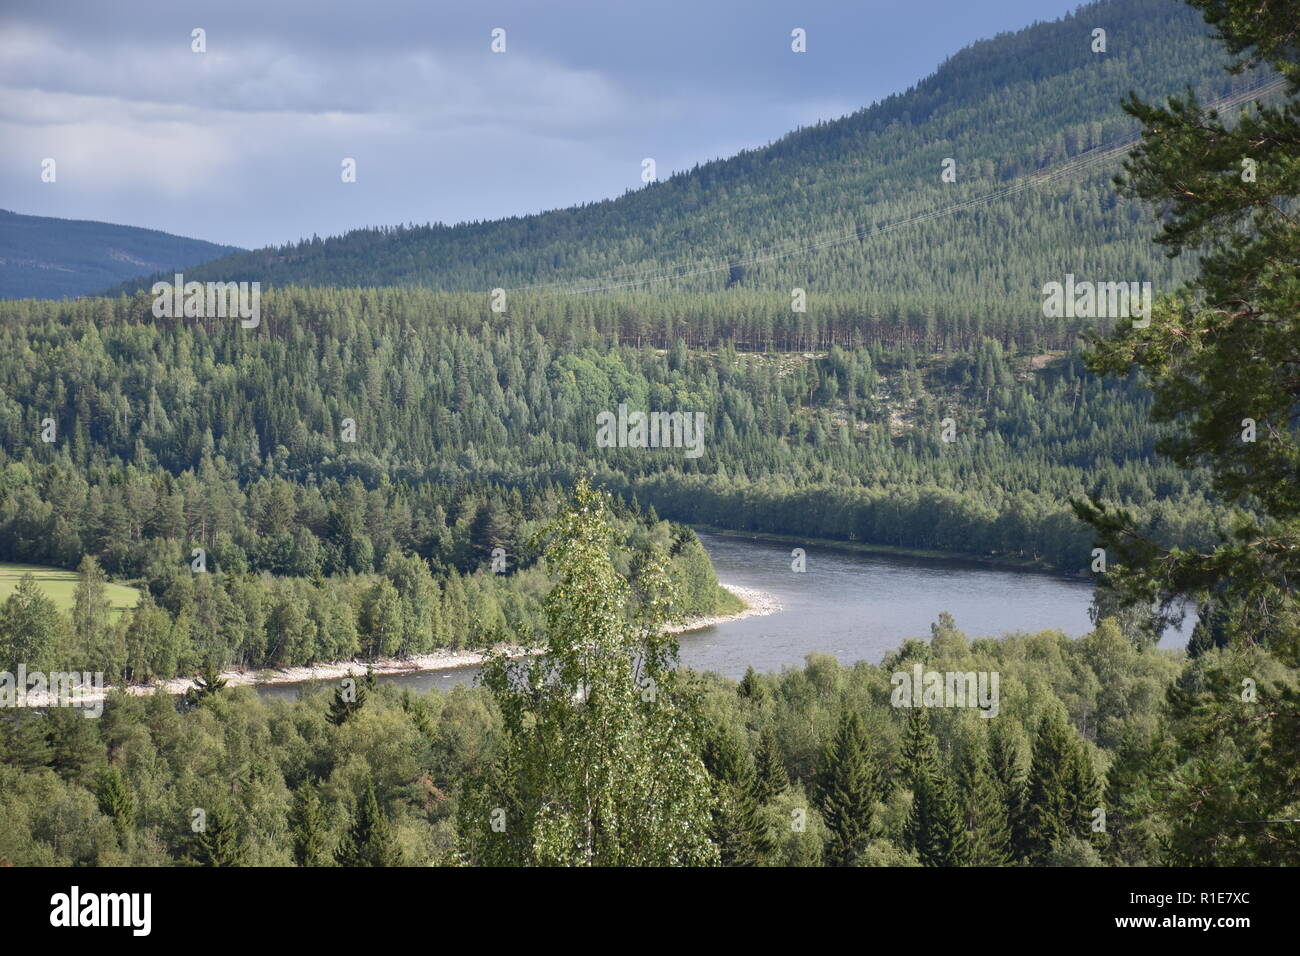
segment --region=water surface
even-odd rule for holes
[[[1057,629],[1077,638],[1092,629],[1088,613],[1092,589],[1090,581],[1034,572],[992,568],[963,561],[872,555],[829,548],[806,547],[805,572],[792,571],[791,545],[743,537],[699,532],[699,537],[712,558],[719,580],[767,592],[778,600],[783,610],[773,615],[732,621],[679,636],[683,664],[738,679],[750,665],[760,672],[801,665],[809,652],[829,653],[843,662],[878,661],[909,637],[928,639],[931,625],[944,610],[952,614],[959,629],[971,637]],[[472,682],[478,668],[468,667],[453,670],[384,676],[379,679],[418,691]],[[301,685],[265,685],[257,689],[265,697],[294,697]],[[1184,646],[1189,624],[1182,631],[1168,631],[1162,646]]]

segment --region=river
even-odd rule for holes
[[[929,638],[931,624],[945,611],[951,613],[959,629],[971,637],[1056,629],[1077,637],[1089,631],[1090,582],[1037,572],[993,568],[959,560],[921,559],[807,547],[804,572],[792,571],[791,545],[742,537],[699,532],[721,581],[766,592],[779,602],[783,610],[771,615],[731,621],[680,636],[681,660],[685,666],[738,679],[750,665],[759,673],[802,664],[808,652],[830,653],[844,663],[865,660],[876,663],[908,637]],[[378,678],[418,691],[472,682],[476,667],[391,675]],[[294,697],[302,685],[260,685],[257,691],[265,697]],[[1167,631],[1161,646],[1184,646],[1190,630],[1190,621],[1180,630]]]

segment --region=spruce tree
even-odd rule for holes
[[[909,787],[914,790],[918,787],[920,782],[935,772],[938,762],[937,745],[931,729],[928,710],[921,706],[914,706],[909,709],[907,725],[902,746],[901,765],[904,780]]]
[[[402,865],[402,855],[391,828],[391,824],[379,805],[375,790],[373,777],[368,777],[351,826],[336,851],[336,860],[341,867],[390,867]]]
[[[134,830],[136,811],[134,796],[129,782],[117,765],[110,765],[101,769],[96,778],[96,794],[100,808],[112,820],[120,841],[125,845],[130,835]]]
[[[861,716],[846,705],[841,714],[836,734],[824,747],[815,779],[815,794],[818,808],[830,834],[825,850],[826,864],[834,866],[852,866],[869,841],[876,833],[875,803],[882,798],[884,788],[881,772],[869,744]]]
[[[922,863],[928,866],[949,866],[964,865],[969,859],[968,843],[961,807],[940,761],[937,742],[931,729],[928,708],[914,705],[909,711],[908,724],[903,746],[902,761],[904,777],[912,793],[912,803],[904,828],[904,846],[915,852]]]
[[[971,744],[961,766],[959,788],[964,814],[964,821],[969,841],[969,861],[972,866],[1004,866],[1011,862],[1013,855],[1009,818],[1001,787],[993,772],[988,751],[988,735],[981,735],[980,739]]]
[[[1078,770],[1075,745],[1070,729],[1059,711],[1054,711],[1042,719],[1034,745],[1031,765],[1026,790],[1026,840],[1028,855],[1033,860],[1041,859],[1058,846],[1074,829],[1076,801],[1071,789],[1075,783]]]
[[[1099,847],[1103,841],[1103,833],[1093,830],[1094,813],[1101,806],[1101,794],[1100,783],[1090,751],[1085,742],[1075,734],[1073,738],[1074,750],[1071,761],[1070,782],[1071,812],[1070,823],[1072,834]]]
[[[205,809],[202,829],[191,834],[191,856],[201,865],[216,867],[236,867],[244,864],[247,854],[247,849],[242,837],[242,827],[237,810],[233,807],[219,802]]]
[[[713,838],[719,849],[720,861],[727,866],[750,866],[762,864],[775,849],[757,794],[757,780],[743,747],[733,733],[724,728],[717,728],[708,738],[702,754],[704,764],[714,779],[716,804],[713,814]]]
[[[294,858],[299,866],[314,867],[330,865],[333,861],[328,851],[328,827],[315,784],[308,781],[295,792],[289,819]]]
[[[1011,839],[1011,852],[1013,860],[1021,859],[1029,853],[1025,808],[1025,774],[1019,763],[1019,746],[1013,732],[1006,724],[995,721],[988,735],[988,753],[990,769],[1000,794]]]
[[[764,688],[752,666],[749,666],[738,685],[738,695],[756,702],[761,702],[764,698]]]
[[[366,675],[360,682],[349,673],[348,684],[336,688],[326,718],[328,722],[335,726],[341,726],[362,710],[366,702],[369,691],[375,687],[373,668],[368,666]]]
[[[766,804],[788,788],[789,778],[777,738],[774,724],[770,721],[765,723],[760,733],[759,744],[756,756],[757,795],[760,803]]]
[[[963,866],[970,862],[969,840],[960,804],[947,777],[937,771],[918,780],[905,830],[905,842],[909,849],[913,849],[922,864],[928,866]]]

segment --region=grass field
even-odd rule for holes
[[[34,575],[45,594],[53,600],[62,611],[70,613],[74,605],[74,592],[80,576],[74,571],[38,566],[0,562],[0,602],[8,597],[17,587],[23,575],[28,572]],[[111,606],[111,617],[116,618],[125,609],[133,607],[138,603],[139,593],[137,589],[109,582],[106,586],[106,593]]]

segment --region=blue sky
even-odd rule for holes
[[[119,222],[252,247],[371,225],[488,219],[608,198],[639,186],[643,158],[655,158],[659,176],[769,141],[798,126],[842,115],[912,85],[969,42],[1060,16],[1079,6],[1076,0],[690,0],[587,0],[368,0],[364,3],[293,0],[139,0],[34,0],[0,9],[0,206],[22,213]],[[357,182],[341,182],[342,158],[356,159]],[[807,53],[791,52],[791,30],[806,30]],[[191,52],[192,29],[206,30],[206,53]],[[505,53],[491,53],[492,30],[505,29]],[[41,163],[56,160],[56,182],[41,182]]]

